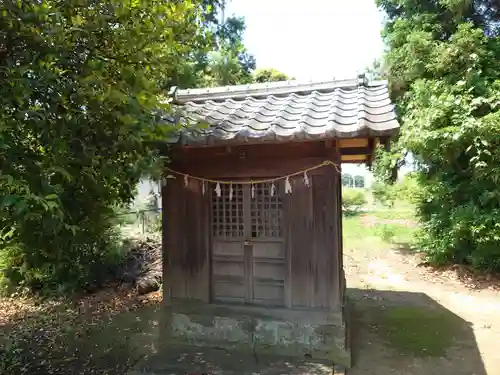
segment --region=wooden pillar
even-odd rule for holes
[[[171,194],[171,190],[167,180],[163,180],[162,183],[161,195],[162,205],[162,269],[163,291],[163,300],[164,304],[169,305],[171,304],[171,282],[169,269],[171,264],[171,261],[169,251],[169,241],[170,239],[168,231],[169,227],[169,220],[173,219],[172,215],[169,194]]]
[[[345,285],[343,270],[342,251],[342,227],[341,182],[341,156],[340,143],[338,140],[330,141],[325,142],[325,154],[327,159],[335,163],[335,167],[329,166],[325,172],[327,177],[329,189],[328,196],[330,197],[325,206],[329,215],[331,215],[331,221],[326,229],[330,232],[329,236],[330,263],[330,280],[329,282],[331,291],[328,296],[329,300],[329,305],[332,310],[337,310],[341,308]]]
[[[369,167],[371,167],[376,150],[377,144],[375,141],[376,140],[372,137],[373,138],[369,138],[368,143],[369,154],[367,155],[366,164]]]
[[[337,166],[335,171],[334,188],[334,195],[336,203],[335,207],[336,225],[336,232],[337,234],[335,244],[338,268],[337,277],[338,277],[339,295],[340,299],[339,304],[342,305],[346,286],[343,265],[343,233],[342,222],[343,218],[342,203],[342,188],[341,165],[341,152],[338,140],[335,144],[335,149],[332,160]]]

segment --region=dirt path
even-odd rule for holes
[[[419,257],[412,255],[405,255],[394,250],[369,248],[363,251],[345,248],[345,265],[347,281],[351,296],[354,300],[354,342],[356,366],[349,373],[353,375],[370,374],[419,374],[496,375],[500,373],[500,292],[494,289],[473,290],[459,281],[421,267]],[[457,320],[460,332],[453,340],[450,348],[441,356],[409,356],[387,347],[382,330],[387,329],[380,321],[380,316],[373,317],[375,311],[392,307],[403,308],[409,306],[414,306],[423,310],[431,310],[449,313],[449,320]],[[411,324],[413,329],[418,329],[425,320],[416,318]],[[409,327],[398,327],[403,330]]]

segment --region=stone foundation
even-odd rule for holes
[[[307,310],[295,310],[264,308],[259,308],[251,306],[224,306],[209,304],[178,302],[173,302],[167,309],[165,326],[167,331],[164,337],[166,344],[192,345],[202,347],[207,347],[252,352],[256,356],[269,354],[321,360],[347,367],[351,365],[350,349],[347,343],[347,329],[342,312],[323,312]]]

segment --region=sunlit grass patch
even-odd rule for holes
[[[447,350],[452,347],[454,340],[460,333],[460,328],[449,312],[430,309],[414,306],[408,307],[400,307],[388,309],[381,313],[378,325],[379,332],[389,346],[402,353],[423,357],[427,356],[434,357],[444,356]]]
[[[351,216],[344,216],[343,223],[343,227],[344,243],[348,246],[352,246],[357,247],[364,242],[370,242],[370,247],[374,247],[386,246],[387,244],[403,246],[407,249],[412,242],[418,227],[413,208],[412,206],[404,206],[402,207],[387,208],[364,212]]]

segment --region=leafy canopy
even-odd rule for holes
[[[190,0],[170,2],[154,0],[119,1],[115,0],[49,0],[27,2],[3,0],[0,15],[0,280],[32,288],[77,288],[109,276],[120,257],[115,211],[124,209],[133,198],[138,179],[154,172],[159,161],[154,144],[176,130],[174,126],[163,124],[159,115],[170,110],[165,94],[171,86],[192,87],[253,82],[255,59],[243,45],[244,19],[233,16],[222,22],[218,19],[225,0]]]
[[[419,179],[422,189],[418,203],[419,214],[423,224],[420,245],[433,261],[467,263],[482,269],[500,269],[500,227],[497,218],[500,213],[498,184],[500,180],[500,113],[500,66],[499,9],[497,3],[486,1],[438,0],[417,1],[413,0],[379,0],[378,4],[388,15],[383,35],[388,48],[384,62],[402,125],[401,133],[394,146],[397,154],[383,155],[386,168],[394,167],[408,151],[412,154],[421,173]]]
[[[273,68],[261,68],[263,69],[258,69],[255,73],[255,81],[258,83],[272,82],[281,81],[291,80],[294,79],[288,76],[284,73],[277,70]]]
[[[56,286],[68,279],[80,286],[93,273],[106,265],[105,255],[110,253],[113,246],[112,219],[113,207],[127,204],[133,198],[138,178],[155,165],[156,151],[150,143],[176,129],[160,124],[157,114],[170,108],[164,97],[165,88],[173,77],[182,77],[184,62],[194,60],[193,56],[205,54],[211,47],[211,22],[218,5],[216,1],[196,0],[169,2],[150,0],[123,1],[115,0],[49,0],[45,1],[3,1],[0,13],[0,257],[10,254],[3,265],[10,280],[24,282],[31,287]]]

